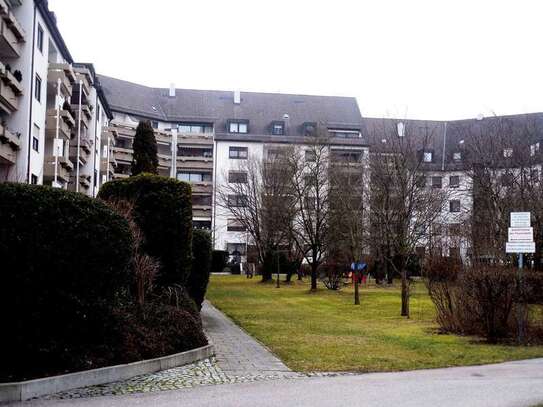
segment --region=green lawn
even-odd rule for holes
[[[350,287],[337,292],[320,289],[315,293],[310,293],[307,282],[281,286],[278,290],[273,284],[262,284],[256,277],[250,280],[240,276],[212,276],[207,295],[208,299],[252,335],[266,345],[291,368],[298,371],[357,371],[364,372],[405,370],[491,363],[543,356],[543,346],[525,347],[486,344],[474,338],[437,334],[433,306],[422,283],[416,284],[411,301],[411,320],[399,317],[400,305],[399,288],[362,288],[361,306],[353,306],[353,293]]]

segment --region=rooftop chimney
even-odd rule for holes
[[[175,84],[173,83],[170,84],[169,93],[169,97],[175,97],[176,95],[176,91]]]
[[[235,90],[237,91],[234,91],[234,104],[240,104],[241,102],[241,92],[239,90]]]

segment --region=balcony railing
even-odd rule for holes
[[[6,162],[10,164],[15,164],[16,160],[16,153],[20,148],[20,140],[18,136],[11,132],[6,128],[0,125],[0,162]]]
[[[90,97],[90,91],[92,84],[91,86],[92,81],[90,71],[85,67],[76,67],[75,70],[77,77],[77,85],[79,85],[79,81],[83,82],[82,83],[82,90],[86,97]]]
[[[48,73],[48,82],[54,85],[58,84],[57,83],[58,79],[60,79],[60,90],[62,95],[66,98],[71,98],[72,88],[76,78],[72,67],[70,64],[62,63],[50,63]]]
[[[5,107],[8,112],[13,112],[18,110],[19,104],[19,98],[23,92],[22,84],[18,81],[16,79],[11,72],[7,71],[3,65],[0,68],[0,103]]]
[[[70,178],[70,174],[73,169],[73,165],[70,160],[64,157],[58,157],[57,174],[57,178],[65,182],[69,182]],[[50,180],[54,180],[55,172],[55,156],[50,156],[45,159],[44,166],[44,177]]]
[[[134,150],[120,147],[113,147],[113,149],[114,155],[116,160],[121,161],[128,162],[132,162],[133,155],[133,151]]]
[[[211,170],[213,167],[213,158],[204,157],[182,156],[178,156],[176,159],[178,168],[202,169]]]
[[[70,140],[74,121],[69,111],[65,110],[60,110],[60,116],[61,120],[58,121],[59,131],[59,136],[60,138],[64,137],[65,139]],[[46,126],[46,137],[51,138],[56,138],[57,118],[57,111],[54,109],[50,109],[47,111]]]
[[[172,164],[171,163],[171,158],[169,155],[163,154],[157,154],[159,167],[163,167],[170,168]]]
[[[213,145],[213,133],[178,133],[177,137],[178,145],[182,146],[187,143],[199,145]]]
[[[192,192],[202,194],[207,193],[211,194],[213,186],[211,181],[204,181],[200,182],[191,182]]]

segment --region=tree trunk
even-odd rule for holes
[[[354,275],[355,282],[354,285],[354,304],[356,305],[360,305],[359,286],[359,272],[357,271],[355,271],[353,275]]]
[[[317,272],[318,264],[314,263],[312,263],[311,266],[311,291],[316,291],[317,289]]]
[[[409,318],[409,284],[407,276],[407,272],[404,268],[401,273],[401,280],[402,278],[401,285],[401,316],[405,316],[405,317]]]

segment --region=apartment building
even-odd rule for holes
[[[0,48],[0,113],[1,117],[0,158],[0,180],[5,181],[26,182],[36,184],[46,184],[77,191],[93,196],[97,194],[100,168],[99,154],[102,127],[106,124],[111,115],[96,78],[92,64],[75,64],[57,27],[54,14],[49,11],[47,1],[17,0],[0,0],[1,31]]]

